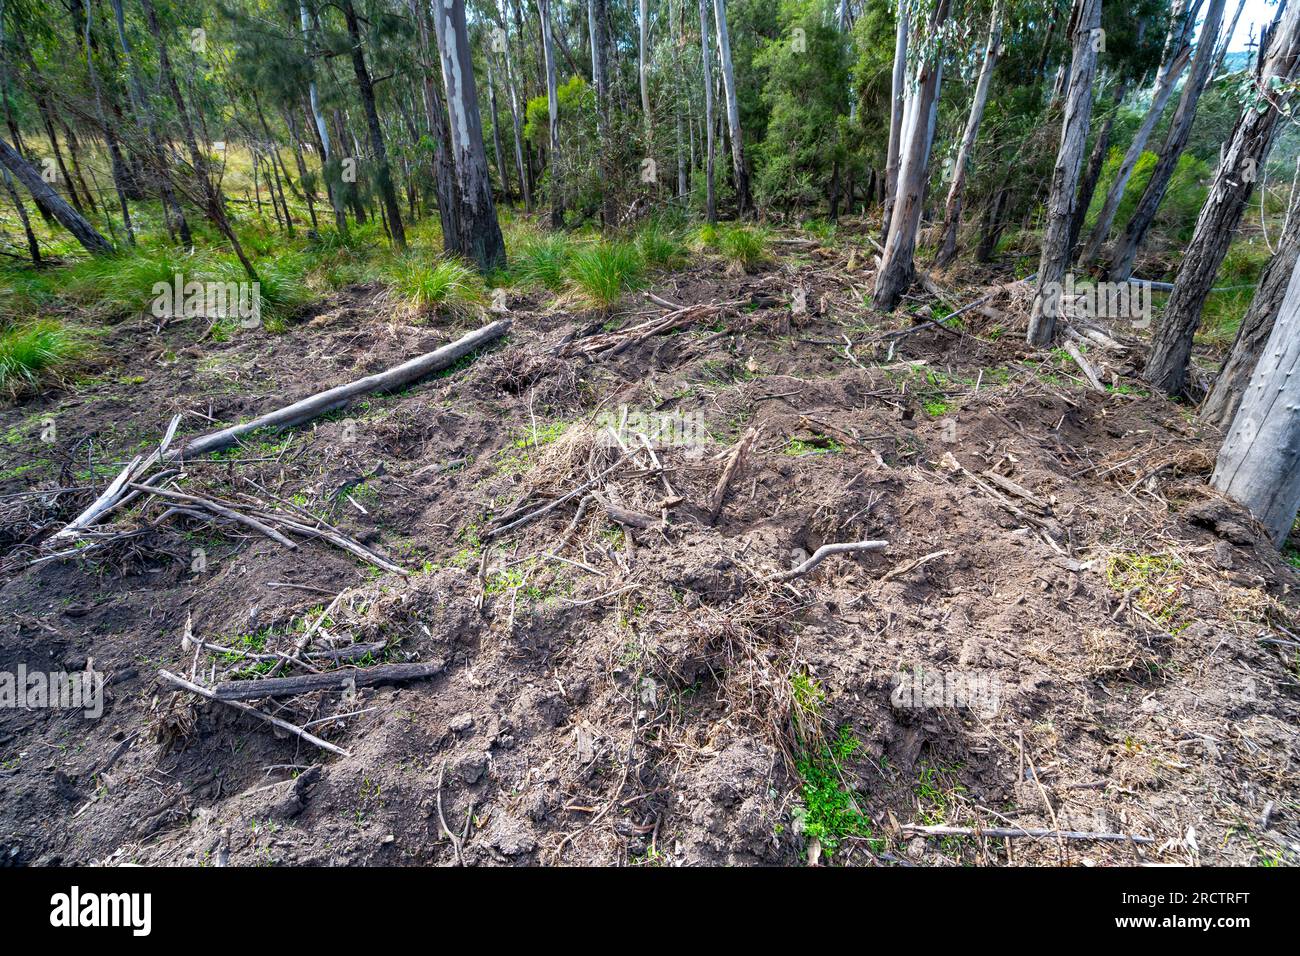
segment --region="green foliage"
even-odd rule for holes
[[[477,272],[458,260],[446,259],[431,261],[421,256],[410,255],[395,261],[389,273],[392,289],[410,310],[416,314],[427,315],[443,310],[454,313],[463,313],[482,303],[486,297],[483,282]]]
[[[625,292],[638,288],[643,284],[643,264],[635,245],[627,242],[597,242],[580,249],[574,254],[568,268],[568,277],[571,284],[578,292],[582,300],[589,306],[607,310],[619,300]]]
[[[635,242],[644,264],[651,269],[671,269],[679,267],[686,262],[687,249],[677,234],[656,221],[652,221],[637,234]]]
[[[826,858],[830,858],[846,836],[872,837],[872,830],[869,821],[859,809],[853,795],[842,782],[842,765],[862,744],[845,726],[834,740],[799,758],[795,767],[802,781],[802,830],[807,839],[818,839]]]
[[[769,260],[769,237],[765,229],[736,225],[719,228],[717,235],[717,249],[730,263],[746,272],[752,271]]]
[[[86,351],[86,343],[81,336],[57,322],[50,320],[38,320],[0,331],[0,390],[11,395],[36,386],[42,375],[56,374]]]
[[[509,261],[513,275],[526,284],[542,287],[554,292],[563,289],[566,274],[575,251],[574,241],[565,233],[553,232],[541,234],[526,233],[515,247],[509,251]]]

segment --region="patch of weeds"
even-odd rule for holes
[[[1190,622],[1177,620],[1184,605],[1179,596],[1182,589],[1182,564],[1177,558],[1163,554],[1142,554],[1134,552],[1117,552],[1108,557],[1105,570],[1107,585],[1121,595],[1131,595],[1133,603],[1161,626],[1176,634],[1187,627]]]
[[[588,306],[607,310],[619,301],[625,292],[638,288],[643,284],[643,267],[641,257],[636,247],[630,243],[602,241],[578,251],[572,258],[567,269],[569,282]]]
[[[801,780],[803,806],[794,810],[796,825],[808,840],[817,839],[828,861],[844,838],[852,836],[867,838],[874,851],[883,849],[883,841],[875,839],[869,821],[858,807],[853,795],[843,783],[842,765],[862,744],[847,727],[842,727],[835,739],[800,757],[795,765]]]
[[[720,230],[717,243],[718,249],[729,263],[745,272],[751,272],[769,260],[768,234],[765,230],[743,226],[729,226]]]
[[[945,821],[951,809],[953,795],[965,792],[965,788],[957,782],[954,768],[923,766],[919,773],[917,782],[913,789],[918,802],[920,819],[927,825],[938,825]]]
[[[807,439],[791,438],[783,450],[783,454],[795,456],[831,454],[843,452],[845,445],[827,436],[817,435]]]
[[[570,423],[562,420],[538,426],[535,431],[531,429],[522,437],[514,440],[514,447],[522,449],[539,447],[552,443],[562,436]]]
[[[419,257],[405,257],[394,263],[389,280],[393,290],[411,313],[425,316],[441,311],[463,314],[482,304],[486,296],[483,283],[477,272],[457,260],[447,259],[431,262]]]
[[[36,388],[42,378],[59,375],[68,365],[87,351],[87,345],[83,337],[58,322],[50,320],[37,320],[0,331],[0,391],[13,395]]]

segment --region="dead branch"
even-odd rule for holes
[[[889,542],[885,540],[866,541],[829,544],[819,547],[810,558],[791,570],[769,576],[766,580],[770,582],[784,582],[808,573],[818,566],[825,559],[834,555],[853,552],[866,552],[882,550],[888,546]]]
[[[223,702],[254,699],[291,696],[322,690],[337,690],[368,686],[375,686],[428,678],[440,674],[446,665],[438,662],[427,664],[395,664],[358,668],[346,668],[319,674],[249,680],[222,681],[215,686],[215,697]]]

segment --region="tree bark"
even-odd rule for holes
[[[114,250],[111,244],[79,213],[68,204],[44,179],[39,171],[24,159],[5,140],[0,140],[0,161],[31,194],[34,200],[38,197],[59,223],[70,232],[87,251],[94,255],[111,255]]]
[[[371,149],[376,163],[380,190],[393,242],[399,250],[405,250],[406,243],[400,208],[397,197],[375,100],[372,78],[365,62],[359,23],[352,0],[340,0],[350,40],[351,59],[359,93],[366,118]]]
[[[588,0],[588,14],[592,51],[593,84],[596,92],[597,119],[602,185],[602,225],[606,231],[615,227],[617,220],[612,183],[615,174],[608,139],[610,127],[609,52],[609,36],[607,18],[607,0]]]
[[[442,61],[451,121],[450,128],[458,187],[461,199],[460,222],[464,252],[484,273],[506,266],[506,253],[492,195],[474,77],[472,54],[466,25],[464,0],[443,0],[433,6],[435,25]]]
[[[1200,97],[1212,74],[1215,64],[1215,42],[1222,22],[1225,0],[1210,0],[1198,40],[1196,52],[1176,110],[1156,165],[1141,198],[1112,253],[1108,270],[1108,279],[1113,282],[1126,281],[1131,276],[1133,263],[1159,208],[1190,135]]]
[[[1177,396],[1183,388],[1195,333],[1216,274],[1226,254],[1271,147],[1282,111],[1294,101],[1284,88],[1296,75],[1300,63],[1300,3],[1288,3],[1278,22],[1269,30],[1256,74],[1255,89],[1261,92],[1260,108],[1246,108],[1239,117],[1181,263],[1144,374],[1147,380],[1170,396]]]
[[[1275,545],[1283,544],[1295,521],[1300,500],[1300,269],[1293,266],[1277,318],[1218,456],[1211,486],[1243,503],[1264,526]]]
[[[747,166],[745,162],[743,140],[739,113],[738,96],[732,58],[729,31],[726,16],[726,0],[713,0],[715,19],[720,55],[720,64],[726,100],[726,110],[730,139],[739,216],[743,218],[751,217],[754,212]]]
[[[545,70],[548,107],[548,134],[550,157],[551,226],[560,230],[564,225],[564,210],[562,156],[559,132],[559,111],[555,56],[551,18],[551,0],[538,0],[543,40],[543,54]]]
[[[711,225],[717,225],[717,210],[715,186],[715,156],[716,152],[713,83],[710,42],[709,38],[711,34],[708,21],[708,0],[699,0],[699,9],[705,103],[706,151],[706,221]]]
[[[1083,161],[1092,103],[1092,88],[1096,67],[1097,52],[1094,43],[1100,26],[1101,0],[1077,0],[1073,17],[1071,65],[1062,124],[1062,136],[1053,172],[1039,266],[1036,292],[1027,337],[1029,344],[1040,347],[1050,344],[1055,334],[1055,320],[1059,310],[1061,285],[1070,262],[1069,239],[1077,185]]]
[[[1114,219],[1132,173],[1176,86],[1177,80],[1190,57],[1190,36],[1194,23],[1194,13],[1186,9],[1185,0],[1177,0],[1163,58],[1157,74],[1150,105],[1128,148],[1107,194],[1079,261],[1086,265],[1096,261],[1110,232]]]
[[[995,0],[984,57],[968,119],[960,145],[946,202],[945,216],[936,264],[940,269],[950,264],[955,257],[957,249],[957,237],[961,218],[962,198],[968,166],[988,97],[992,74],[998,57],[1001,39],[1001,0]]]
[[[915,277],[914,253],[920,225],[925,187],[928,180],[930,153],[942,73],[942,50],[936,49],[918,64],[914,90],[904,111],[895,202],[874,288],[873,303],[880,311],[893,311]],[[927,27],[927,36],[937,40],[950,12],[950,0],[938,0]]]
[[[891,87],[891,114],[885,173],[885,194],[882,219],[882,242],[888,238],[891,219],[896,199],[904,116],[907,99],[907,54],[909,42],[909,11],[906,4],[900,4],[896,28],[896,38]]]
[[[1236,412],[1247,384],[1275,324],[1293,271],[1300,253],[1300,188],[1292,191],[1286,222],[1277,250],[1263,274],[1239,329],[1231,351],[1199,411],[1199,416],[1203,421],[1221,427],[1227,427]]]
[[[1069,246],[1072,256],[1078,243],[1109,149],[1115,119],[1124,99],[1126,86],[1121,82],[1116,84],[1113,107],[1106,117],[1097,135],[1080,183],[1070,229]]]
[[[426,3],[422,0],[408,0],[417,31],[421,64],[421,87],[426,125],[434,150],[433,160],[435,187],[444,251],[451,253],[461,253],[461,229],[459,219],[461,200],[458,193],[448,123],[448,114],[438,87],[438,79],[441,75],[440,61],[436,67],[432,57]]]

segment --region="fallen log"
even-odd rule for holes
[[[323,690],[336,690],[396,683],[427,678],[440,674],[446,665],[439,662],[427,664],[395,664],[358,668],[348,668],[317,674],[256,680],[220,681],[215,688],[215,698],[224,702],[254,699],[283,697]]]
[[[1014,827],[1000,827],[978,828],[935,825],[929,826],[906,824],[902,828],[904,832],[924,836],[981,836],[993,838],[1015,838],[1019,837],[1080,840],[1106,842],[1131,842],[1141,844],[1149,844],[1155,842],[1152,838],[1120,833],[1069,831],[1050,829],[1033,829]]]
[[[467,354],[505,335],[511,326],[511,320],[503,319],[486,325],[432,352],[419,356],[389,370],[362,378],[321,392],[244,423],[204,435],[189,442],[181,451],[181,457],[191,457],[224,449],[237,442],[240,437],[259,429],[271,427],[282,428],[300,424],[348,404],[353,398],[364,394],[395,391],[423,377],[445,369]]]

